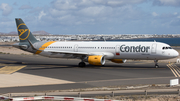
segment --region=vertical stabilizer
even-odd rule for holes
[[[28,42],[29,39],[32,43],[39,41],[32,35],[32,33],[31,32],[21,18],[17,18],[15,19],[16,21],[17,29],[20,42]]]

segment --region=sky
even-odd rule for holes
[[[17,31],[15,22],[15,18],[22,18],[23,20],[31,31],[38,31],[43,30],[49,33],[54,34],[59,34],[63,35],[70,34],[180,34],[180,0],[0,0],[0,32],[8,33],[12,31]]]

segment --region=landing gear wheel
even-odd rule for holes
[[[155,65],[155,68],[159,68],[159,65]]]
[[[159,68],[158,61],[159,60],[154,60],[155,66],[155,68]]]
[[[84,62],[80,62],[78,66],[81,67],[85,67],[86,65]]]

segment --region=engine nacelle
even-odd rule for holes
[[[117,63],[125,63],[126,61],[126,59],[111,59],[112,62]]]
[[[100,55],[96,55],[98,56],[88,56],[87,62],[92,65],[96,65],[100,66],[105,64],[105,57]]]

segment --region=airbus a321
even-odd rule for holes
[[[156,68],[160,67],[158,65],[158,60],[168,59],[177,57],[179,54],[176,50],[172,49],[170,45],[164,43],[158,42],[125,42],[121,41],[117,42],[107,42],[97,41],[89,42],[67,41],[63,42],[51,41],[46,42],[44,41],[39,41],[33,36],[31,32],[21,18],[16,18],[17,29],[19,37],[20,42],[13,45],[15,47],[32,53],[37,54],[48,57],[55,58],[77,58],[81,60],[81,61],[78,66],[80,67],[84,67],[86,66],[86,62],[92,65],[95,65],[100,66],[105,65],[106,60],[109,60],[115,63],[125,63],[127,59],[148,60],[154,60],[155,66]]]

